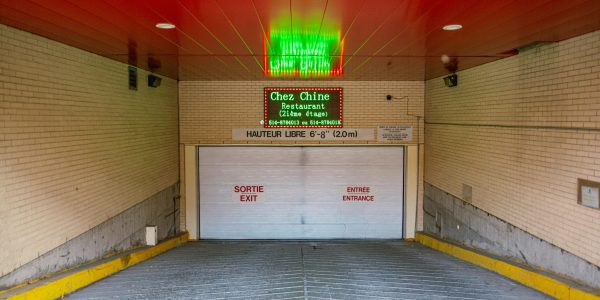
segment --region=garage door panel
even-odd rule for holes
[[[375,185],[390,184],[401,185],[403,175],[397,167],[383,166],[363,166],[314,166],[305,168],[305,182],[308,184],[338,184],[342,185],[359,184],[366,184]],[[322,178],[327,178],[327,181],[323,181]]]
[[[374,226],[371,224],[308,224],[304,226],[304,233],[314,238],[326,239],[345,238],[383,238],[398,238],[402,230],[402,224],[394,223],[384,224]],[[399,229],[389,229],[393,227]]]
[[[208,226],[215,224],[239,224],[243,223],[264,224],[276,223],[279,224],[301,224],[302,215],[300,212],[301,208],[300,205],[259,205],[241,210],[232,205],[222,206],[229,212],[225,215],[221,209],[207,208],[206,213],[201,221],[204,224]]]
[[[323,239],[342,238],[350,238],[346,232],[347,227],[343,224],[307,224],[303,226],[304,234],[313,238]],[[363,238],[361,237],[355,237],[358,238]]]
[[[377,147],[376,154],[374,151],[375,147],[304,147],[305,159],[304,165],[339,165],[344,166],[377,165],[386,166],[392,164],[403,164],[403,156],[398,156],[399,147]],[[368,156],[368,163],[363,159]],[[335,156],[335,160],[330,159]]]
[[[403,174],[403,152],[401,147],[200,147],[199,152],[200,238],[298,239],[311,238],[402,238]],[[236,192],[234,186],[260,186],[262,191]],[[344,195],[364,197],[354,201],[345,201]],[[349,188],[368,188],[360,191],[348,191]]]
[[[221,239],[225,238],[230,239],[289,239],[289,236],[304,236],[303,227],[299,224],[275,224],[267,230],[265,230],[264,225],[260,224],[246,223],[241,223],[237,224],[220,224],[222,225],[209,231],[205,231],[201,232],[202,238],[209,239]],[[256,236],[257,231],[262,233],[260,237]]]
[[[270,184],[264,187],[265,193],[258,198],[258,203],[280,201],[293,201],[298,200],[297,194],[302,192],[301,186],[287,183],[289,184]],[[201,197],[204,197],[206,203],[210,203],[212,202],[219,203],[223,201],[227,195],[235,202],[239,202],[239,198],[236,199],[238,194],[234,194],[235,188],[238,184],[225,182],[221,184],[218,183],[204,184],[199,192]],[[251,185],[264,184],[265,181],[259,180],[253,181],[244,181],[244,186]]]
[[[394,223],[402,219],[401,210],[392,210],[385,208],[373,207],[368,207],[368,204],[360,205],[345,206],[340,208],[339,205],[331,204],[327,205],[319,205],[322,209],[318,211],[305,211],[304,218],[307,223],[341,223],[345,224],[362,223]]]
[[[289,236],[309,236],[316,239],[351,238],[397,238],[401,231],[401,224],[384,224],[381,226],[373,226],[369,224],[294,224],[275,224],[274,228],[270,229],[267,234],[262,236],[261,239],[289,239]],[[266,229],[259,224],[247,223],[240,223],[238,224],[226,224],[221,226],[219,230],[205,234],[203,238],[221,238],[226,235],[231,239],[256,239],[254,232],[262,232]],[[399,228],[400,232],[396,230],[389,230],[390,225]]]
[[[288,147],[284,153],[280,149],[283,147],[202,147],[200,151],[204,152],[199,157],[199,165],[214,165],[225,166],[229,165],[236,166],[265,166],[274,165],[281,166],[293,165],[300,166],[302,159],[302,149],[297,147]]]
[[[290,213],[289,209],[279,210],[275,208],[271,208],[271,212],[278,216],[268,217],[261,215],[246,216],[233,213],[230,220],[225,219],[218,216],[212,217],[207,217],[204,221],[210,224],[272,224],[294,224],[298,225],[307,224],[338,224],[345,226],[355,224],[378,224],[382,223],[387,224],[396,223],[399,218],[397,215],[393,215],[365,214],[360,217],[351,217],[347,215],[343,215],[341,210],[340,215],[334,216],[330,214],[318,213],[312,214]],[[235,220],[244,220],[239,222]]]
[[[397,185],[375,185],[367,183],[368,184],[333,184],[329,185],[324,183],[319,185],[313,184],[306,184],[307,189],[305,194],[307,199],[334,201],[342,200],[342,195],[346,194],[367,194],[375,196],[377,200],[384,201],[390,200],[396,202],[398,198],[402,198],[403,195],[389,189],[401,189],[401,187]],[[347,192],[349,187],[369,187],[369,192],[361,193],[351,193]]]
[[[266,182],[274,184],[290,184],[290,182],[300,182],[303,180],[302,173],[302,167],[298,166],[289,166],[284,169],[280,168],[267,167],[263,166],[242,168],[238,167],[233,167],[207,166],[203,166],[202,172],[199,173],[199,177],[202,183],[207,184],[224,184],[228,183],[234,185],[241,185],[257,183],[258,184]]]

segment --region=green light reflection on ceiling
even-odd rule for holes
[[[322,27],[313,27],[295,28],[295,30],[290,30],[289,23],[286,30],[286,26],[272,26],[268,38],[265,38],[265,75],[271,77],[331,77],[342,76],[343,42],[339,30],[329,30]]]

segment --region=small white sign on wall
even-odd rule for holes
[[[582,205],[594,208],[600,208],[599,201],[599,189],[598,187],[594,187],[582,186],[581,189],[581,203]]]
[[[377,142],[409,142],[413,140],[412,133],[412,126],[404,125],[379,125],[377,132]]]
[[[581,205],[592,208],[600,209],[600,183],[581,179],[578,179],[578,201]]]
[[[234,128],[232,131],[232,140],[257,141],[275,141],[279,140],[294,141],[370,141],[374,140],[374,128],[313,128],[309,129],[297,128],[285,128],[281,129],[269,128]]]
[[[158,238],[157,235],[157,226],[153,225],[148,225],[150,226],[146,226],[146,245],[149,246],[155,246],[157,243]]]

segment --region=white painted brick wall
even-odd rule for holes
[[[146,72],[139,70],[138,91],[128,90],[127,65],[0,24],[0,276],[9,272],[82,233],[178,181],[177,81],[163,77],[162,85],[155,89],[146,87]]]
[[[231,128],[259,128],[263,126],[258,123],[264,118],[263,98],[263,87],[343,87],[343,115],[345,128],[376,128],[381,124],[405,124],[414,126],[414,145],[417,137],[417,119],[415,115],[423,116],[423,82],[416,81],[305,81],[180,81],[180,125],[181,143],[188,144],[198,144],[249,143],[245,141],[231,141]],[[387,93],[402,99],[386,100]]]
[[[558,43],[540,46],[524,51],[519,55],[460,72],[458,88],[446,88],[440,78],[427,81],[425,88],[426,101],[425,174],[426,181],[458,197],[462,197],[462,183],[473,186],[473,204],[502,219],[600,266],[600,210],[590,209],[577,204],[577,178],[600,181],[600,30]]]

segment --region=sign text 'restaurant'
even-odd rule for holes
[[[264,128],[342,128],[342,88],[264,88]]]

